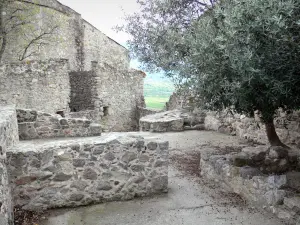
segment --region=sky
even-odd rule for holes
[[[131,37],[124,32],[116,32],[113,28],[114,26],[125,24],[123,19],[125,14],[131,14],[139,11],[139,6],[136,0],[58,0],[63,4],[71,8],[81,14],[83,18],[108,36],[124,46],[126,45],[126,41]],[[164,78],[162,73],[152,74],[145,71],[150,79],[161,79],[170,81],[166,78]],[[136,60],[134,58],[131,62],[131,67],[134,68],[139,69],[140,63]]]
[[[117,32],[112,29],[114,26],[123,24],[124,13],[130,14],[139,10],[139,6],[136,2],[136,0],[58,0],[63,4],[68,6],[76,11],[82,15],[82,17],[96,27],[101,31],[107,35],[121,44],[124,45],[129,38],[129,35],[123,32]]]

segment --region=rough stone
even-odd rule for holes
[[[150,142],[147,144],[147,148],[150,150],[156,150],[158,146],[159,145],[155,142]]]
[[[73,159],[73,166],[78,167],[83,167],[84,166],[86,162],[85,159]]]
[[[84,171],[83,176],[83,178],[90,180],[96,180],[97,178],[97,174],[94,170],[90,168],[86,168]]]
[[[84,197],[84,195],[83,194],[79,194],[73,193],[75,194],[71,194],[69,200],[72,201],[81,201]]]
[[[84,181],[80,180],[77,180],[73,182],[72,183],[70,186],[71,188],[75,188],[80,191],[84,191],[84,190],[88,185],[88,183]]]
[[[66,174],[62,172],[59,172],[61,173],[57,173],[54,177],[53,180],[56,181],[65,181],[69,180],[72,176],[73,175]]]
[[[102,182],[98,182],[97,186],[97,190],[101,190],[108,191],[112,189],[112,187],[109,182],[105,181],[100,181]]]

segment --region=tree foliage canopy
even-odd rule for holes
[[[128,43],[133,56],[138,58],[148,70],[163,70],[170,76],[176,79],[181,86],[186,86],[196,92],[199,102],[212,109],[220,109],[233,106],[238,113],[252,114],[254,110],[259,110],[265,123],[272,121],[275,110],[281,107],[285,110],[298,109],[300,105],[300,0],[242,0],[210,1],[202,2],[198,0],[148,0],[146,1],[139,1],[141,8],[140,12],[126,17],[127,25],[121,28],[132,35],[132,39]]]

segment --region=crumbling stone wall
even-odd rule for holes
[[[84,38],[83,36],[84,50],[84,69],[89,71],[92,67],[92,61],[96,61],[99,63],[105,63],[110,65],[121,70],[128,70],[130,61],[129,54],[128,50],[110,38],[105,35],[87,21],[83,20]]]
[[[168,142],[154,141],[146,141],[142,137],[125,134],[114,134],[108,134],[101,137],[70,140],[56,140],[41,144],[34,142],[26,142],[14,148],[8,153],[9,171],[13,193],[14,203],[21,206],[25,209],[38,210],[59,207],[71,207],[109,201],[124,200],[128,200],[135,197],[146,196],[156,193],[167,192],[168,180]]]
[[[102,129],[100,125],[92,122],[91,120],[79,118],[64,118],[57,114],[50,114],[34,110],[30,110],[18,109],[17,111],[19,134],[21,140],[41,139],[45,138],[64,137],[76,137],[97,136],[101,136]]]
[[[57,111],[62,110],[68,112],[70,107],[68,106],[70,93],[69,74],[68,60],[58,59],[53,59],[45,61],[30,61],[21,63],[0,65],[0,103],[5,104],[14,104],[20,108],[29,108],[54,113]]]
[[[48,45],[39,46],[36,54],[26,59],[27,60],[47,60],[53,58],[64,58],[70,60],[70,71],[90,71],[92,66],[92,61],[104,62],[116,67],[123,69],[128,69],[130,60],[128,50],[107,36],[83,19],[80,14],[55,0],[29,0],[29,1],[40,4],[35,10],[41,12],[37,14],[37,19],[36,26],[40,26],[40,24],[47,23],[50,19],[59,26],[58,30],[56,31],[52,42]],[[11,32],[11,38],[8,39],[7,49],[5,52],[3,59],[5,63],[14,61],[18,61],[19,53],[24,47],[24,42],[20,34]],[[46,9],[50,12],[45,13],[42,11]],[[30,34],[27,34],[29,39]]]
[[[241,138],[250,140],[264,144],[268,144],[268,141],[265,130],[265,126],[260,119],[258,112],[255,112],[253,119],[240,114],[233,113],[229,110],[224,110],[220,112],[209,111],[198,108],[193,100],[193,96],[183,95],[182,97],[179,93],[174,93],[167,104],[167,109],[182,109],[180,110],[188,109],[190,113],[196,120],[204,122],[204,128],[207,130],[213,130],[232,135],[236,135]],[[279,109],[275,115],[274,124],[278,135],[283,142],[289,145],[295,145],[300,146],[300,111],[295,111],[288,114]]]
[[[7,225],[13,225],[13,207],[11,194],[11,190],[9,184],[9,179],[7,169],[7,152],[10,147],[18,143],[18,135],[17,120],[16,113],[14,107],[8,106],[0,106],[0,224]]]
[[[219,112],[207,112],[205,119],[205,128],[208,130],[213,130],[234,135],[236,135],[241,138],[255,141],[264,144],[268,144],[268,141],[265,130],[265,125],[261,121],[257,113],[254,118],[249,118],[243,115],[237,114],[233,114],[227,111]],[[291,145],[295,145],[300,146],[300,115],[298,111],[293,112],[289,114],[284,113],[278,110],[275,117],[274,122],[276,129],[278,135],[284,143]]]
[[[138,107],[144,106],[143,95],[143,85],[144,73],[140,71],[134,70],[125,70],[117,69],[108,64],[98,64],[96,69],[97,79],[97,89],[99,98],[102,100],[102,104],[104,116],[103,115],[102,123],[105,129],[112,131],[126,131],[137,130],[138,126]]]

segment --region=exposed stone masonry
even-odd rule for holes
[[[68,104],[70,100],[69,69],[68,60],[58,59],[45,61],[33,61],[21,63],[2,65],[0,65],[0,104],[14,104],[18,107],[23,108],[29,108],[37,110],[41,110],[50,113],[56,113],[56,111],[61,110],[68,112],[69,110]]]
[[[95,108],[93,99],[97,96],[93,87],[95,82],[96,82],[94,76],[93,71],[88,72],[84,71],[82,72],[71,72],[70,75],[71,97],[70,104],[70,108],[71,112],[77,112],[85,110],[92,110]]]
[[[0,106],[0,225],[13,225],[13,206],[11,194],[11,188],[9,184],[9,178],[7,170],[7,162],[6,157],[8,149],[12,146],[18,143],[19,139],[18,138],[18,131],[16,113],[14,108],[10,106]]]
[[[17,112],[19,132],[19,136],[21,140],[41,139],[45,138],[62,137],[75,137],[96,136],[100,136],[102,131],[102,127],[98,124],[92,122],[91,120],[79,118],[64,118],[57,114],[54,115],[39,111],[31,110],[18,109]]]
[[[150,141],[145,140],[141,137],[128,134],[107,134],[102,137],[67,140],[52,140],[41,142],[36,141],[24,142],[9,151],[8,156],[9,170],[13,192],[14,203],[21,206],[26,209],[36,210],[59,207],[76,206],[109,201],[122,200],[128,200],[135,197],[144,196],[167,191],[168,181],[168,142]]]

